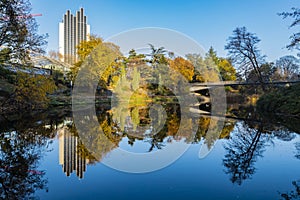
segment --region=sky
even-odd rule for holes
[[[236,27],[240,27],[245,26],[249,32],[255,33],[261,40],[259,47],[262,53],[267,56],[267,61],[274,61],[282,56],[289,55],[296,55],[297,51],[289,51],[284,47],[290,42],[289,37],[294,33],[298,31],[297,27],[289,29],[292,19],[282,19],[277,13],[287,11],[291,11],[291,7],[299,7],[300,0],[180,0],[126,0],[31,0],[32,8],[32,13],[40,13],[43,15],[36,18],[39,28],[39,33],[49,34],[47,50],[58,50],[58,25],[62,20],[64,14],[69,8],[73,13],[83,6],[85,13],[91,26],[91,33],[106,39],[121,32],[133,29],[147,27],[157,27],[171,29],[182,33],[190,37],[199,43],[206,51],[212,46],[217,52],[218,56],[226,57],[227,53],[224,49],[228,38]]]

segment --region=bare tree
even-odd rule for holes
[[[298,8],[292,8],[292,11],[290,12],[283,12],[278,14],[284,18],[284,19],[288,17],[294,18],[294,21],[290,24],[289,28],[292,28],[298,25],[300,25],[300,9]],[[289,45],[285,46],[289,49],[295,49],[300,50],[300,32],[296,32],[298,33],[295,33],[291,36],[290,37],[291,41]]]
[[[60,60],[58,61],[62,60],[63,56],[63,55],[59,53],[59,52],[54,50],[50,50],[48,53],[49,57],[56,60]]]
[[[225,47],[226,50],[228,50],[228,53],[233,63],[237,65],[240,72],[244,74],[245,78],[251,70],[254,70],[255,74],[257,77],[264,91],[265,87],[263,77],[261,72],[260,67],[264,62],[264,57],[266,56],[261,55],[260,51],[257,46],[260,41],[260,40],[255,34],[248,32],[246,28],[244,27],[238,27],[233,31],[233,35],[232,36],[228,38],[228,43]]]
[[[227,152],[224,159],[223,158],[223,163],[226,168],[226,173],[230,175],[232,183],[236,183],[239,185],[241,185],[243,181],[250,178],[255,172],[255,163],[258,157],[261,157],[264,150],[266,140],[262,134],[262,125],[257,130],[250,128],[245,124],[246,127],[239,127],[239,133],[231,137],[229,141],[224,147]]]
[[[276,62],[276,67],[280,70],[281,74],[285,80],[286,79],[291,80],[291,79],[296,78],[300,71],[300,65],[299,67],[300,62],[296,57],[289,55],[290,56],[286,56],[279,58]]]

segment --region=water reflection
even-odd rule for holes
[[[86,166],[89,162],[86,155],[79,149],[84,148],[82,144],[78,138],[78,136],[74,135],[71,130],[66,126],[64,126],[57,131],[59,142],[59,164],[62,165],[63,171],[65,172],[66,176],[70,176],[70,174],[74,171],[76,171],[76,174],[79,178],[83,178],[83,174],[86,170]]]
[[[87,129],[84,135],[79,135],[71,114],[67,112],[45,113],[34,116],[22,116],[21,120],[15,116],[0,119],[1,123],[0,132],[0,189],[1,199],[14,199],[33,198],[36,190],[48,190],[45,171],[39,168],[39,162],[47,150],[49,145],[57,136],[59,143],[59,163],[62,167],[61,172],[69,176],[73,173],[80,179],[84,178],[84,174],[88,165],[92,165],[100,162],[111,152],[118,148],[130,147],[130,151],[139,153],[143,152],[164,150],[171,142],[181,141],[192,144],[205,143],[210,149],[216,140],[223,139],[225,152],[223,160],[223,166],[231,182],[240,185],[246,180],[251,178],[256,173],[256,162],[261,158],[269,145],[273,145],[274,139],[293,143],[297,133],[291,131],[280,124],[262,120],[256,116],[240,121],[227,118],[221,134],[208,134],[208,130],[217,127],[218,117],[206,116],[187,118],[181,118],[179,105],[175,103],[161,104],[168,115],[161,119],[164,123],[154,126],[152,119],[159,119],[157,115],[161,108],[157,107],[152,111],[147,104],[115,111],[108,105],[103,105],[97,108],[97,122],[98,126]],[[293,190],[286,192],[281,192],[280,196],[285,199],[294,199],[299,198],[299,181],[292,181]],[[300,143],[298,142],[293,144],[295,149],[293,157],[300,158]],[[92,119],[87,117],[81,122],[88,125]],[[134,148],[142,143],[145,149]],[[116,119],[115,115],[123,116],[124,119]],[[179,131],[180,122],[185,125]],[[99,129],[103,130],[102,134],[98,134]]]
[[[224,145],[226,152],[223,160],[223,164],[225,168],[225,173],[229,174],[231,182],[240,185],[246,180],[251,178],[256,171],[255,164],[259,158],[259,157],[263,157],[263,153],[268,145],[273,144],[273,139],[278,139],[282,141],[291,141],[296,137],[296,133],[290,131],[285,127],[278,123],[274,124],[270,122],[275,119],[268,119],[257,116],[253,116],[235,125],[236,131],[232,133],[228,141]],[[299,143],[296,143],[295,147],[297,150],[295,157],[298,158],[299,156]],[[296,118],[294,122],[297,120]]]
[[[290,191],[286,192],[279,192],[281,197],[285,200],[289,200],[300,199],[300,180],[295,180],[297,181],[292,181],[292,184],[294,188]],[[298,141],[295,145],[296,149],[296,153],[295,157],[299,159],[300,159],[300,144]]]
[[[27,116],[17,115],[6,117],[1,116],[0,139],[0,195],[1,199],[19,199],[34,198],[34,194],[36,190],[47,190],[47,180],[45,177],[45,171],[37,169],[39,161],[47,149],[47,147],[52,141],[48,139],[54,138],[56,124],[60,123],[47,114],[43,114],[39,113],[38,117],[34,116]]]
[[[300,199],[300,180],[296,181],[293,181],[292,184],[294,186],[294,190],[292,190],[288,192],[284,193],[280,193],[280,196],[285,200],[293,200]]]
[[[230,175],[230,179],[232,183],[236,183],[241,185],[243,181],[251,177],[255,172],[255,163],[259,156],[261,157],[266,145],[268,141],[268,137],[263,133],[263,128],[260,124],[256,129],[250,128],[247,124],[243,123],[236,126],[238,131],[238,132],[230,137],[229,141],[225,144],[224,148],[226,149],[226,153],[225,157],[223,161],[224,165],[226,168],[225,172]]]

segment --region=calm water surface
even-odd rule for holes
[[[147,107],[131,108],[124,113],[118,113],[123,119],[114,118],[115,112],[106,107],[98,108],[97,117],[98,125],[105,131],[101,137],[90,131],[86,137],[80,137],[74,124],[72,113],[65,111],[24,116],[17,115],[1,117],[1,127],[0,182],[1,198],[14,199],[34,198],[41,199],[188,199],[299,199],[300,175],[300,139],[298,130],[290,127],[285,127],[275,122],[263,122],[256,119],[242,120],[226,119],[224,128],[219,135],[208,135],[207,130],[216,124],[215,118],[205,117],[199,117],[191,119],[183,119],[188,131],[189,124],[197,125],[198,129],[193,129],[192,133],[183,131],[178,133],[179,118],[176,106],[166,105],[168,115],[165,123],[155,135],[151,134],[151,121]],[[169,166],[153,172],[136,174],[118,171],[107,166],[101,162],[109,158],[111,153],[119,148],[129,152],[142,153],[161,151],[172,143],[186,143],[191,145],[181,157]],[[212,151],[204,158],[199,159],[199,149],[205,145]],[[110,143],[102,139],[103,135],[110,140]],[[134,166],[140,163],[129,163]],[[155,158],[152,162],[158,162]]]

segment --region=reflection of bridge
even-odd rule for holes
[[[257,85],[261,85],[261,83],[259,82],[254,82],[236,81],[220,81],[222,82],[217,82],[193,83],[191,85],[190,91],[193,92],[201,90],[209,89],[215,87],[235,86],[242,85],[253,85],[253,86]],[[282,85],[291,84],[300,83],[300,80],[296,80],[292,81],[274,81],[264,82],[265,85]]]

